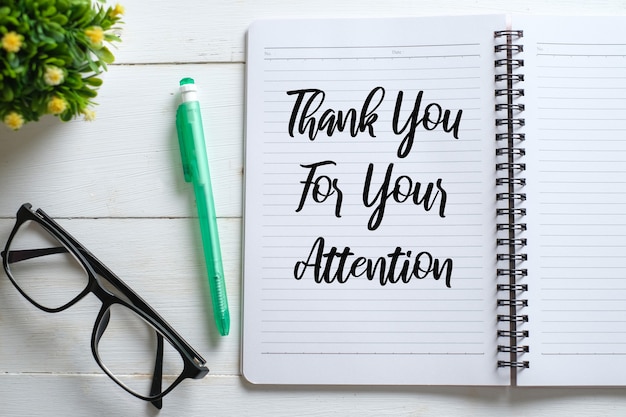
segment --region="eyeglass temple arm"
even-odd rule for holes
[[[156,355],[155,366],[153,374],[152,384],[150,394],[151,396],[160,394],[162,391],[163,362],[164,343],[162,335],[156,332],[157,338],[157,350]],[[158,399],[150,402],[158,409],[162,409],[162,398]]]
[[[54,247],[52,248],[45,248],[25,250],[12,250],[7,253],[3,251],[3,255],[8,255],[7,261],[9,264],[22,261],[28,260],[34,258],[48,255],[69,252],[65,247]]]

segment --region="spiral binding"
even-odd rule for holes
[[[513,332],[508,330],[499,330],[498,333],[498,337],[507,337],[524,338],[529,337],[529,332],[525,330],[523,331],[517,331]]]
[[[497,132],[495,138],[499,145],[496,150],[496,169],[500,174],[496,180],[497,191],[496,200],[499,206],[496,213],[498,217],[497,230],[499,234],[497,240],[498,249],[497,290],[499,294],[497,305],[503,312],[496,317],[499,325],[507,328],[498,328],[497,336],[508,341],[498,345],[498,352],[507,355],[506,359],[498,360],[498,367],[521,369],[529,367],[529,361],[523,360],[523,355],[529,351],[529,347],[523,344],[523,339],[528,337],[528,331],[521,328],[528,320],[528,315],[523,312],[524,307],[528,306],[528,300],[523,297],[523,293],[528,290],[528,284],[520,282],[527,276],[527,270],[523,265],[527,258],[527,254],[522,252],[528,241],[521,235],[528,229],[522,218],[526,215],[526,209],[518,206],[527,199],[523,189],[527,181],[522,176],[527,166],[519,160],[525,155],[525,149],[519,145],[525,140],[525,133],[517,131],[525,125],[525,120],[520,114],[526,109],[518,100],[524,97],[524,74],[519,73],[525,62],[520,56],[524,49],[519,42],[523,35],[523,31],[507,30],[494,32],[496,58],[494,63],[496,68],[495,83],[496,81],[495,95],[498,102],[494,108],[500,116],[495,121]],[[516,385],[516,372],[511,372],[511,384]]]

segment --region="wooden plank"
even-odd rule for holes
[[[463,416],[499,417],[550,416],[584,417],[588,416],[621,417],[625,411],[622,405],[623,389],[525,389],[450,387],[370,387],[366,388],[346,387],[258,387],[249,385],[236,377],[207,377],[202,380],[186,381],[163,399],[163,409],[159,412],[150,405],[129,395],[104,375],[0,374],[3,402],[2,415],[11,416],[24,415],[27,407],[27,415],[64,416],[81,416],[100,415],[114,417],[147,415],[164,417],[235,416],[313,417],[326,416],[358,417],[367,416],[426,417]]]
[[[90,122],[79,120],[63,123],[52,117],[47,117],[38,123],[28,124],[15,134],[1,125],[0,150],[1,187],[3,195],[0,199],[0,217],[13,217],[17,208],[24,201],[40,206],[59,217],[185,217],[196,215],[192,186],[184,182],[175,124],[179,80],[186,76],[194,77],[200,90],[199,97],[202,106],[217,214],[222,217],[237,217],[241,215],[243,88],[243,64],[227,64],[223,65],[207,65],[117,66],[109,69],[97,100],[97,120]]]
[[[498,0],[466,1],[453,0],[423,1],[389,0],[384,1],[339,2],[335,0],[320,0],[313,2],[299,0],[293,1],[269,0],[210,1],[182,0],[174,2],[166,0],[153,0],[147,8],[140,1],[122,1],[126,9],[124,19],[126,23],[122,32],[123,43],[114,50],[118,63],[136,63],[243,62],[245,58],[245,37],[248,27],[254,20],[262,18],[331,17],[368,17],[507,13],[505,12],[557,14],[565,12],[569,14],[623,14],[623,6],[618,0],[599,3],[581,0],[548,2],[537,0],[503,2]]]

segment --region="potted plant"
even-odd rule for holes
[[[18,130],[27,122],[36,121],[43,115],[52,114],[64,121],[80,116],[87,120],[94,120],[93,101],[102,82],[99,76],[115,58],[107,46],[121,40],[115,32],[124,11],[121,5],[106,6],[103,0],[4,0],[0,8],[0,120],[11,129]]]

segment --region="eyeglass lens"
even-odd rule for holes
[[[184,362],[179,352],[149,323],[132,310],[121,304],[111,304],[98,326],[98,330],[101,336],[97,341],[96,351],[100,361],[108,374],[131,391],[143,397],[151,397],[154,393],[154,378],[162,378],[157,393],[167,390],[184,371]]]
[[[16,284],[23,292],[35,302],[44,307],[51,309],[63,307],[79,295],[88,286],[88,275],[81,262],[74,256],[72,252],[37,222],[33,221],[25,221],[18,229],[8,249],[8,271]]]

